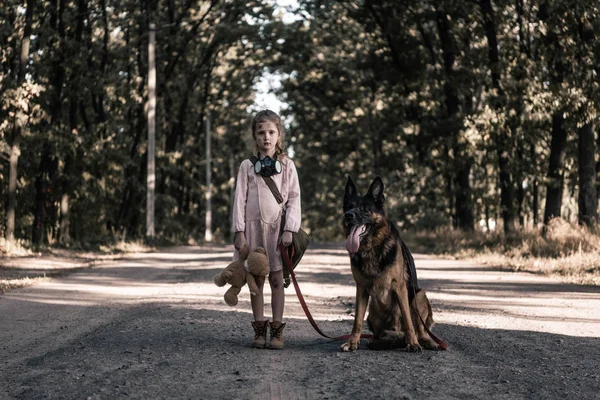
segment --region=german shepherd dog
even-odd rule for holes
[[[341,346],[341,351],[355,351],[358,347],[367,306],[370,300],[367,323],[373,334],[368,347],[375,350],[404,348],[408,351],[420,351],[424,348],[434,350],[441,348],[427,332],[433,323],[431,307],[424,291],[418,289],[417,277],[412,256],[402,240],[394,223],[387,218],[383,208],[384,202],[384,186],[380,177],[375,177],[364,197],[359,194],[350,175],[345,188],[344,203],[344,229],[346,237],[346,248],[350,254],[351,268],[356,285],[355,317],[352,332],[347,342]]]

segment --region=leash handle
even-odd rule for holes
[[[297,296],[305,314],[310,323],[317,333],[326,338],[334,340],[347,340],[350,336],[349,334],[333,337],[323,333],[316,323],[309,310],[304,298],[302,294],[293,269],[291,261],[287,252],[285,248],[281,242],[279,245],[280,253],[282,254],[282,258],[288,268]],[[373,336],[370,334],[361,334],[361,338],[370,338]]]

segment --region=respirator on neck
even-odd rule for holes
[[[281,173],[282,169],[282,164],[277,158],[277,154],[273,158],[266,156],[262,159],[258,159],[258,157],[252,157],[252,161],[254,165],[254,169],[255,173],[259,174],[266,177]]]

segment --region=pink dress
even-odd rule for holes
[[[257,247],[263,247],[267,250],[271,272],[282,270],[282,261],[278,246],[282,211],[281,207],[260,175],[255,173],[251,161],[247,159],[240,164],[237,179],[233,210],[233,218],[232,231],[237,232],[244,231],[250,252]],[[282,172],[271,176],[281,193],[286,211],[285,231],[297,232],[300,228],[301,222],[301,202],[299,182],[295,165],[291,159],[282,155],[278,157],[282,165]],[[237,250],[234,250],[233,260],[237,260],[239,256]]]

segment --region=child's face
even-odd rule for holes
[[[269,121],[265,121],[257,124],[254,134],[255,141],[260,152],[263,156],[267,155],[272,156],[275,154],[276,148],[277,143],[279,139],[279,132],[277,127],[274,123]]]

